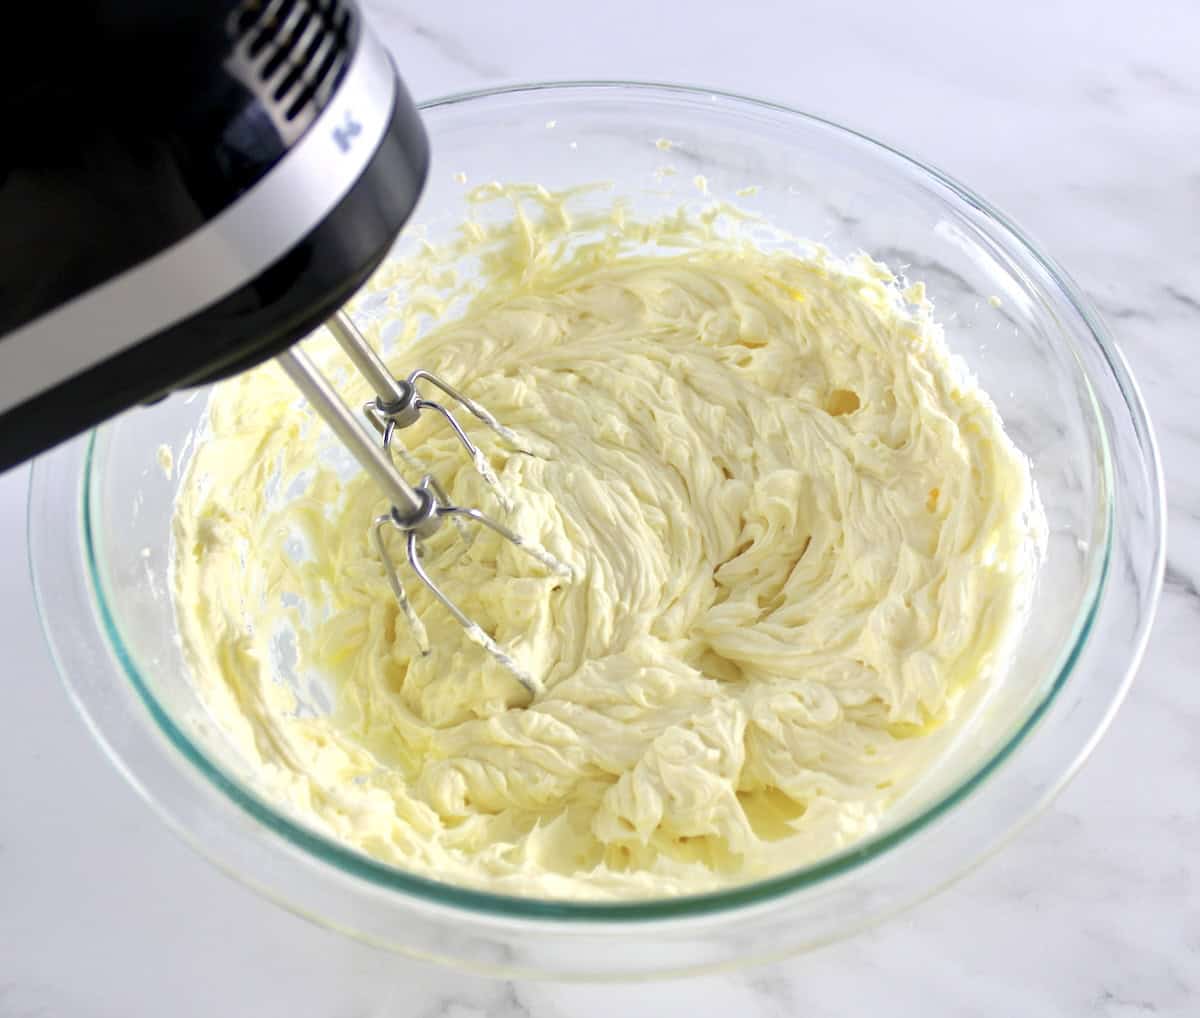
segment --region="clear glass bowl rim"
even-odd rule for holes
[[[651,921],[715,915],[770,901],[844,875],[881,856],[930,825],[974,792],[1007,760],[1039,722],[1067,682],[1086,643],[1109,577],[1113,530],[1112,462],[1107,431],[1099,420],[1107,494],[1104,549],[1090,579],[1089,589],[1067,652],[1051,686],[1017,730],[984,763],[933,804],[903,824],[815,864],[755,882],[701,894],[662,899],[606,902],[545,900],[504,895],[441,883],[377,861],[289,819],[223,772],[178,727],[149,691],[122,639],[104,593],[92,531],[91,478],[97,431],[87,437],[80,506],[90,595],[112,650],[141,702],[168,741],[204,779],[249,816],[308,855],[370,885],[434,904],[492,917],[578,922]],[[1138,430],[1150,437],[1147,451],[1157,487],[1156,509],[1163,516],[1161,465],[1144,406],[1116,348],[1101,321],[1065,273],[997,209],[953,178],[880,140],[833,121],[778,103],[706,87],[647,81],[569,80],[518,84],[461,92],[417,104],[422,111],[513,95],[571,91],[621,91],[719,100],[788,115],[850,136],[919,172],[1003,228],[1046,273],[1085,323],[1135,414]],[[1056,779],[1055,792],[1063,788],[1093,749],[1132,680],[1134,667],[1118,692],[1102,726],[1074,758],[1072,767]],[[54,643],[32,560],[34,516],[29,512],[30,559],[41,622],[49,643]],[[1155,571],[1161,575],[1166,526],[1160,521]],[[35,463],[29,487],[31,508],[38,468]],[[1037,808],[1043,807],[1053,796],[1045,796]],[[1141,657],[1136,647],[1132,665]]]

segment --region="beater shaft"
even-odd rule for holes
[[[416,518],[428,511],[428,496],[421,497],[401,476],[388,455],[368,433],[305,354],[296,346],[277,356],[279,364],[321,417],[380,488],[397,513],[406,518]]]
[[[393,407],[399,407],[411,398],[411,387],[404,387],[394,376],[382,359],[364,339],[344,310],[339,310],[325,324],[340,346],[376,394],[380,405],[385,411]]]

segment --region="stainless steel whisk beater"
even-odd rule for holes
[[[363,413],[382,437],[377,445],[309,358],[296,346],[278,356],[280,365],[326,423],[377,484],[391,505],[389,510],[374,521],[371,537],[385,568],[392,591],[423,655],[431,651],[425,627],[413,608],[385,541],[388,528],[404,533],[407,561],[418,578],[464,629],[468,637],[508,670],[533,698],[540,685],[443,591],[429,574],[421,558],[422,541],[436,532],[444,519],[454,520],[465,540],[465,524],[473,523],[490,529],[567,581],[573,578],[572,570],[538,545],[528,541],[477,508],[454,505],[432,474],[426,473],[414,488],[403,478],[393,459],[395,432],[415,424],[422,410],[431,410],[445,419],[506,512],[513,506],[482,451],[471,440],[450,410],[440,403],[422,398],[416,384],[427,381],[518,450],[526,451],[518,435],[498,422],[488,411],[430,372],[417,369],[404,380],[395,378],[343,310],[338,312],[326,323],[337,342],[375,392],[377,397],[364,405]],[[401,458],[412,467],[420,465],[400,447]]]

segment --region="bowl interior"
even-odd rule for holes
[[[926,282],[952,351],[962,357],[994,400],[1014,442],[1028,457],[1049,524],[1048,546],[1026,622],[1004,671],[981,686],[964,722],[946,728],[939,765],[891,811],[880,833],[843,862],[857,866],[877,846],[895,846],[895,831],[915,830],[955,801],[978,776],[1001,762],[1049,696],[1070,678],[1071,663],[1084,637],[1102,578],[1108,549],[1111,485],[1106,437],[1078,351],[1092,339],[1046,269],[990,215],[928,171],[879,145],[836,126],[766,105],[683,89],[576,88],[535,90],[446,101],[425,110],[434,156],[429,184],[398,252],[426,240],[448,239],[464,217],[469,187],[491,181],[539,183],[553,190],[593,182],[611,182],[613,193],[597,192],[585,201],[609,203],[614,193],[629,199],[635,216],[658,216],[683,206],[697,211],[722,198],[792,234],[821,242],[840,255],[863,249],[911,280]],[[209,719],[191,684],[176,638],[168,579],[170,519],[178,478],[205,409],[203,389],[128,413],[95,432],[84,481],[84,524],[95,594],[102,604],[112,646],[143,695],[168,719],[168,732],[254,798],[255,774]],[[428,882],[396,872],[392,886],[428,894]],[[790,875],[791,888],[829,874],[825,865]],[[320,853],[337,865],[348,852],[331,843]],[[165,445],[177,465],[168,475],[158,457]]]

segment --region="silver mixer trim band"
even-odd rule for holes
[[[0,346],[0,414],[171,326],[230,294],[275,261],[315,228],[349,191],[377,149],[391,116],[396,94],[396,76],[387,53],[364,25],[343,82],[303,138],[263,179],[210,222],[162,252],[5,336]]]

